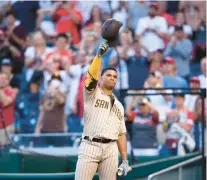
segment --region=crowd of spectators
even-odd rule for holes
[[[201,98],[197,95],[187,95],[179,94],[175,96],[158,94],[164,92],[172,92],[168,90],[154,90],[149,88],[206,88],[206,1],[200,1],[116,1],[33,1],[26,1],[10,0],[12,1],[0,1],[0,103],[5,124],[0,122],[0,137],[3,132],[3,128],[7,128],[10,133],[36,133],[82,132],[83,124],[83,92],[85,75],[91,62],[95,56],[99,45],[103,40],[100,35],[103,22],[109,18],[114,18],[124,23],[120,31],[119,43],[116,48],[110,48],[103,57],[103,67],[111,66],[116,68],[119,74],[119,78],[115,90],[117,97],[120,89],[127,89],[146,88],[143,92],[146,93],[146,97],[128,97],[125,106],[127,123],[132,145],[136,149],[151,149],[150,154],[160,144],[165,144],[168,149],[172,150],[180,138],[179,133],[172,132],[173,122],[194,137],[196,148],[201,149]],[[5,144],[5,139],[0,139],[0,146]],[[156,93],[157,91],[158,95],[147,95],[147,93]],[[51,143],[50,139],[47,143]]]

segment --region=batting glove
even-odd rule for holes
[[[98,55],[101,56],[105,55],[104,54],[108,49],[109,45],[105,42],[103,43],[99,46],[99,48]]]
[[[128,160],[123,160],[121,165],[119,166],[118,170],[123,171],[123,175],[126,176],[129,171],[131,171],[131,168],[128,163]],[[119,174],[118,173],[118,175],[119,175]]]

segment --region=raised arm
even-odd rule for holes
[[[108,44],[106,43],[102,43],[99,48],[99,50],[96,56],[93,60],[89,68],[85,82],[85,86],[88,91],[91,91],[95,89],[97,85],[99,77],[99,75],[101,68],[101,59],[103,55],[107,50],[108,48]]]

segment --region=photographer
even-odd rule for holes
[[[5,145],[8,144],[8,136],[14,132],[14,128],[13,124],[15,117],[14,112],[15,114],[15,104],[16,98],[18,91],[17,89],[13,88],[9,85],[10,81],[9,77],[8,75],[4,73],[0,73],[0,147]],[[6,134],[7,133],[9,134]]]
[[[66,91],[65,87],[59,74],[55,72],[49,82],[48,87],[42,99],[40,108],[40,112],[36,127],[35,133],[37,134],[44,133],[63,133],[65,128],[64,115],[65,95]],[[60,138],[52,137],[47,137],[44,139],[46,144],[50,145],[59,146],[63,145],[62,139],[59,137]]]

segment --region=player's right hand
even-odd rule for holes
[[[99,56],[103,56],[106,51],[108,50],[109,46],[106,42],[102,43],[101,43],[99,47],[98,54]]]
[[[128,172],[132,170],[128,163],[128,160],[123,160],[122,164],[119,166],[118,171],[118,175],[121,176],[126,176]],[[119,172],[120,170],[121,172],[122,170],[123,174],[120,172],[120,175]]]

